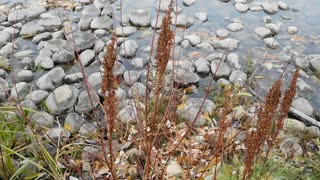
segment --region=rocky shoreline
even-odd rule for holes
[[[148,58],[151,51],[150,40],[154,28],[159,29],[162,21],[157,21],[151,11],[165,12],[170,0],[163,0],[160,6],[158,1],[154,2],[153,8],[142,8],[127,12],[123,12],[122,18],[116,17],[115,24],[112,18],[113,10],[119,10],[119,3],[106,0],[80,0],[71,4],[60,4],[61,6],[54,8],[44,2],[35,3],[31,6],[17,5],[0,5],[0,102],[2,107],[8,105],[13,101],[19,101],[23,107],[42,113],[30,113],[30,119],[38,125],[47,128],[45,138],[56,139],[62,137],[62,142],[66,141],[75,134],[79,134],[90,142],[90,137],[97,129],[90,117],[92,111],[99,111],[99,105],[103,95],[101,94],[102,72],[101,64],[106,53],[106,45],[110,43],[112,28],[116,25],[115,32],[118,37],[118,61],[112,73],[123,78],[121,85],[116,92],[117,98],[121,101],[118,106],[119,110],[118,118],[124,123],[135,121],[134,116],[137,110],[132,107],[134,97],[144,97],[146,92],[146,67]],[[320,92],[320,54],[306,54],[292,50],[282,41],[281,36],[288,36],[292,43],[319,42],[319,36],[314,40],[305,40],[306,37],[299,35],[300,29],[293,25],[286,25],[280,22],[273,21],[273,15],[289,11],[294,13],[300,11],[281,1],[265,0],[261,2],[253,0],[217,0],[217,3],[229,3],[228,6],[234,6],[234,11],[241,13],[249,13],[264,12],[265,16],[260,19],[262,23],[250,30],[250,36],[254,41],[263,46],[251,48],[249,55],[237,50],[243,48],[244,36],[235,37],[234,33],[241,33],[247,29],[247,23],[239,17],[225,18],[228,25],[223,28],[200,30],[214,19],[208,11],[198,11],[192,15],[187,11],[197,5],[199,0],[183,0],[176,8],[178,13],[173,15],[172,24],[178,27],[175,42],[174,54],[167,68],[169,73],[176,65],[176,82],[187,87],[192,87],[192,93],[188,95],[187,106],[180,111],[189,113],[178,113],[181,118],[192,121],[196,116],[202,101],[203,88],[209,77],[217,70],[216,77],[217,83],[222,85],[237,84],[241,87],[246,86],[249,78],[253,79],[253,89],[263,97],[274,81],[279,76],[287,62],[292,61],[287,71],[285,78],[290,77],[296,65],[300,70],[300,76],[298,80],[297,96],[291,106],[313,119],[320,120],[320,98],[317,103],[309,100]],[[293,128],[302,132],[307,131],[316,137],[320,136],[319,126],[308,126],[294,119],[287,119],[285,123],[289,124],[285,128]],[[199,127],[206,125],[205,114],[215,110],[216,106],[212,99],[206,99],[201,114],[195,125]],[[250,63],[253,69],[260,68],[253,78],[248,68]],[[87,92],[84,83],[85,77],[90,87],[90,93]],[[242,114],[251,113],[242,108]],[[282,15],[282,20],[291,18]],[[218,70],[218,63],[223,60]],[[80,71],[83,65],[84,74]],[[265,55],[267,60],[262,62]]]

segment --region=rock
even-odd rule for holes
[[[298,156],[302,156],[303,152],[303,150],[301,146],[292,138],[288,138],[284,140],[283,140],[279,147],[282,154],[283,154],[287,157],[290,158]]]
[[[143,84],[139,82],[137,82],[133,84],[130,89],[128,93],[129,97],[137,99],[142,98],[144,98],[146,95],[146,86]]]
[[[178,14],[177,17],[173,17],[171,21],[173,22],[171,23],[177,25],[175,26],[180,26],[188,28],[194,24],[194,22],[193,18],[187,15],[183,14]]]
[[[28,100],[24,100],[20,102],[20,104],[22,108],[26,108],[27,109],[23,111],[29,113],[27,114],[28,116],[32,114],[33,112],[37,110],[37,106],[32,102],[34,101]],[[18,110],[17,114],[18,112],[18,115],[22,116],[22,115]]]
[[[229,81],[235,84],[240,84],[238,85],[242,86],[246,83],[247,77],[246,73],[243,72],[239,70],[234,70],[231,74],[229,78]]]
[[[224,61],[227,59],[225,54],[223,53],[213,53],[215,54],[211,54],[206,57],[206,58],[210,63],[215,60],[221,60],[222,59]]]
[[[11,39],[10,34],[4,31],[0,31],[0,47],[4,46],[4,44],[5,46],[7,42]]]
[[[190,61],[186,60],[184,60],[174,61],[170,60],[167,65],[167,68],[165,68],[169,71],[176,69],[180,69],[187,70],[192,72],[195,71],[194,63]]]
[[[300,91],[308,93],[306,92],[310,92],[309,93],[314,91],[314,88],[313,88],[300,78],[298,78],[297,86]]]
[[[135,56],[138,49],[138,45],[136,41],[132,40],[127,40],[123,42],[120,46],[120,55],[123,57],[127,58],[131,58]]]
[[[117,27],[115,31],[116,31],[117,36],[124,36],[126,37],[136,32],[137,30],[137,28],[135,27],[129,26],[125,26],[127,27]]]
[[[68,84],[78,83],[79,82],[83,80],[83,75],[80,71],[79,73],[75,73],[71,74],[65,76],[64,81]]]
[[[211,66],[211,70],[212,74],[215,74],[215,78],[228,77],[230,75],[231,71],[230,67],[226,64],[227,63],[221,62],[221,64],[220,61],[221,60],[214,60],[216,61],[212,61]],[[220,63],[220,66],[219,65],[219,64]]]
[[[231,65],[232,65],[233,68],[237,70],[241,69],[240,61],[239,59],[239,55],[235,53],[231,53],[227,55],[227,62]]]
[[[72,133],[73,133],[77,132],[80,128],[86,121],[84,118],[77,113],[69,113],[65,119],[64,124],[64,128],[68,130]]]
[[[288,5],[284,2],[282,1],[278,1],[278,5],[279,9],[284,10],[289,10],[290,9]]]
[[[157,23],[157,18],[153,19],[151,22],[151,26],[154,30],[154,28],[159,29],[161,28],[162,24],[163,16],[159,16],[158,18],[158,22]]]
[[[0,9],[0,23],[6,20],[7,19],[7,15],[2,11]]]
[[[306,128],[305,124],[300,121],[293,119],[288,118],[284,119],[283,129],[284,131],[288,131],[290,133],[294,133],[292,134],[299,133],[297,134],[305,133],[306,129]]]
[[[54,117],[46,112],[44,111],[37,111],[31,116],[31,120],[33,123],[34,121],[36,125],[39,126],[43,127],[50,128],[53,126],[54,121]]]
[[[97,130],[97,125],[94,123],[88,123],[84,124],[80,127],[79,132],[80,135],[85,137],[89,137],[93,135],[93,134],[97,132],[98,128]]]
[[[207,99],[204,100],[203,98],[188,98],[187,103],[188,104],[192,105],[194,108],[199,109],[200,109],[201,105],[202,106],[201,111],[203,113],[207,113],[211,115],[213,114],[215,109],[216,109],[216,106],[211,100]],[[203,102],[203,106],[202,104]]]
[[[17,37],[20,32],[20,30],[12,27],[8,27],[2,30],[10,34],[11,38],[12,36]]]
[[[204,22],[208,21],[208,13],[206,12],[198,12],[194,14],[195,18],[199,20],[200,22]]]
[[[240,30],[244,29],[244,25],[240,23],[233,23],[229,24],[227,28],[229,28],[227,29],[234,32],[238,31],[242,31]]]
[[[90,28],[90,24],[94,18],[93,16],[82,16],[80,19],[78,26],[79,26],[80,30],[84,31],[89,29]]]
[[[194,46],[200,43],[201,43],[201,37],[197,35],[193,34],[192,35],[188,35],[184,36],[184,39],[188,40],[189,42],[190,40],[191,45]]]
[[[13,46],[13,43],[9,42],[8,41],[5,36],[4,38],[5,35],[6,37],[6,35],[0,31],[0,47],[3,47],[0,50],[0,55],[3,55],[8,54],[8,55],[12,53],[12,50],[16,50],[17,49],[17,45],[15,43]],[[4,36],[1,36],[3,35],[4,35]],[[10,37],[9,38],[10,40]]]
[[[88,49],[84,51],[80,54],[80,56],[79,57],[83,66],[86,67],[90,65],[94,60],[95,58],[95,54],[93,50],[89,49]]]
[[[136,26],[149,26],[151,22],[149,12],[145,9],[141,9],[134,11],[130,12],[129,16],[128,16],[131,23],[135,25]]]
[[[280,30],[280,24],[275,25],[277,24],[267,23],[265,26],[265,27],[270,29],[273,35],[274,34],[279,34]]]
[[[34,76],[32,71],[28,70],[22,70],[18,72],[16,76],[16,81],[19,82],[28,82],[32,81]]]
[[[203,58],[199,58],[199,59],[195,61],[195,66],[198,73],[204,74],[208,74],[210,71],[210,66],[209,62],[205,59]]]
[[[309,102],[309,101],[304,98],[299,98],[295,100],[292,103],[292,107],[309,116],[312,117],[313,115],[314,110],[312,106]]]
[[[52,59],[54,63],[59,64],[66,64],[74,60],[75,57],[74,52],[71,51],[67,49],[61,49],[60,51],[56,52],[52,55]]]
[[[58,67],[53,69],[46,74],[42,76],[36,81],[36,85],[37,85],[39,89],[44,90],[50,90],[48,91],[55,89],[55,87],[56,87],[63,83],[62,82],[65,76],[65,72],[64,71],[61,67]]]
[[[112,17],[112,12],[113,14],[111,5],[109,6],[104,7],[101,13],[101,15],[107,15],[111,17]]]
[[[135,68],[140,68],[140,69],[144,68],[144,67],[147,63],[146,59],[142,58],[136,58],[132,60],[131,63]]]
[[[244,13],[248,11],[249,9],[248,5],[241,3],[236,3],[235,6],[236,10],[240,12],[240,13]]]
[[[54,67],[54,63],[52,59],[51,58],[47,56],[39,55],[35,60],[35,64],[36,68],[38,66],[46,70],[51,69]]]
[[[4,69],[0,69],[0,78],[6,79],[5,78],[9,75],[8,74]]]
[[[34,91],[33,91],[26,96],[25,99],[27,99],[31,100],[37,105],[39,105],[42,101],[43,103],[44,98],[45,100],[49,94],[47,91],[41,90],[36,90]]]
[[[315,70],[316,73],[319,73],[320,71],[320,55],[319,57],[315,57],[310,60],[310,64],[313,70]]]
[[[51,33],[47,32],[44,32],[44,33],[37,35],[33,37],[32,42],[37,44],[41,41],[46,41],[52,38],[52,37]]]
[[[192,5],[197,1],[195,0],[183,0],[183,5],[187,6],[191,6]]]
[[[267,28],[263,27],[259,27],[254,30],[254,31],[257,36],[262,39],[267,38],[265,37],[270,37],[272,34],[271,30]]]
[[[8,92],[9,94],[10,86],[9,88],[9,83],[7,81],[0,77],[0,88],[1,86],[0,91],[0,102],[6,99],[7,95]]]
[[[113,1],[107,0],[94,0],[94,6],[99,9],[103,9],[104,8],[112,6],[110,4],[110,2],[111,2]]]
[[[175,80],[176,83],[183,86],[185,85],[196,84],[198,83],[200,79],[198,75],[197,74],[192,72],[192,71],[184,69],[175,69],[175,76],[176,76],[174,80]]]
[[[130,86],[132,85],[139,80],[141,76],[141,72],[139,71],[130,70],[130,71],[123,72],[125,73],[123,75],[125,83]]]
[[[89,49],[93,47],[95,41],[95,37],[94,37],[93,33],[89,32],[85,32],[79,31],[73,34],[73,36],[76,46],[76,50],[79,52],[81,52],[87,49]],[[73,43],[73,41],[72,37],[68,37],[68,41],[71,43]]]
[[[10,93],[10,97],[14,99],[18,99],[19,96],[19,99],[22,99],[30,92],[31,88],[31,84],[24,82],[20,82],[18,83],[14,86],[11,89]]]
[[[61,39],[61,40],[65,39],[65,37],[64,32],[60,30],[60,31],[53,32],[52,35],[52,39]]]
[[[280,47],[280,44],[273,38],[266,38],[262,40],[264,41],[264,42],[267,47],[271,49],[276,49]]]
[[[190,41],[186,40],[183,40],[180,44],[181,47],[185,49],[192,47],[191,46],[191,45]]]
[[[93,5],[92,4],[87,6],[86,6],[83,8],[82,15],[83,16],[97,17],[100,16],[101,12],[101,10],[97,8]]]
[[[311,126],[307,128],[307,131],[309,135],[313,138],[317,138],[320,137],[320,129],[318,127],[314,126]]]
[[[200,49],[207,50],[205,51],[212,52],[214,50],[210,43],[208,42],[203,42],[201,43],[196,45],[197,48]]]
[[[223,39],[228,37],[229,33],[230,32],[226,29],[220,29],[216,31],[217,38],[218,37]]]
[[[263,10],[261,3],[262,2],[253,2],[249,4],[249,7],[250,11],[254,12],[258,12]]]
[[[97,40],[96,42],[95,40],[94,48],[94,52],[98,54],[99,53],[103,51],[105,47],[105,43],[101,40]]]
[[[118,116],[122,123],[126,123],[126,124],[136,120],[137,114],[137,110],[132,106],[128,105],[124,107],[124,108],[119,111]]]
[[[51,93],[50,93],[45,102],[46,102],[47,107],[50,114],[59,115],[64,113],[68,110],[74,106],[77,99],[78,98],[79,90],[72,86],[68,85],[63,85],[58,87]]]
[[[170,0],[157,0],[155,4],[154,5],[155,9],[162,12],[166,12],[168,9],[169,3],[170,5]]]
[[[278,2],[276,1],[268,0],[264,0],[266,1],[262,2],[262,8],[264,9],[265,13],[272,15],[277,13],[279,10],[278,6]]]
[[[70,132],[67,130],[63,128],[57,127],[58,128],[53,128],[48,130],[45,134],[45,138],[49,141],[54,143],[58,143],[65,142],[69,139],[70,135]]]
[[[197,116],[199,109],[196,108],[189,104],[185,104],[187,105],[180,105],[177,109],[176,113],[179,118],[182,119],[186,120],[190,123],[194,123],[192,122],[195,121],[194,126],[197,127],[205,125],[206,121],[202,114],[201,113]]]
[[[91,21],[90,26],[93,29],[109,29],[113,26],[113,22],[111,18],[109,16],[105,15],[102,15],[104,16],[96,17]]]
[[[264,16],[262,19],[264,23],[271,23],[272,22],[272,18],[269,16]]]
[[[294,34],[298,32],[298,28],[294,26],[289,26],[288,29],[288,33],[290,34]]]
[[[88,81],[90,85],[94,90],[98,90],[101,86],[102,80],[102,76],[100,72],[97,72],[92,74],[88,77]]]
[[[9,13],[8,17],[8,21],[13,23],[18,22],[23,20],[27,21],[37,17],[41,14],[47,10],[44,7],[40,6],[34,6],[26,9],[14,10]]]
[[[239,42],[238,40],[231,38],[225,38],[227,39],[219,40],[215,40],[211,42],[211,44],[214,48],[219,49],[226,49],[230,51],[237,49]]]
[[[42,26],[35,24],[28,23],[24,25],[23,26],[21,30],[20,35],[21,36],[32,36],[36,35],[45,31],[45,28]]]
[[[87,91],[84,91],[80,93],[79,99],[77,104],[75,108],[78,113],[87,113],[91,111],[99,106],[99,101],[100,101],[99,97],[94,91],[90,91],[90,98]],[[90,99],[91,97],[91,101]],[[92,101],[92,105],[91,103]]]
[[[40,19],[38,23],[38,25],[39,25],[45,28],[45,30],[50,31],[52,31],[57,30],[62,28],[62,22],[60,18],[56,17],[52,18],[50,18]]]
[[[32,56],[36,53],[34,51],[30,50],[26,50],[22,51],[16,52],[15,57],[17,60],[20,60],[24,58],[25,57]]]
[[[182,173],[182,167],[175,161],[171,160],[166,168],[166,177],[170,178],[171,177],[175,176],[181,173]]]

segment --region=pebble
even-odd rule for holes
[[[30,119],[32,119],[30,120],[36,123],[36,125],[43,127],[50,128],[53,126],[54,121],[54,117],[46,112],[44,111],[38,111],[34,113],[33,114]]]
[[[215,74],[215,78],[228,77],[229,77],[229,76],[231,72],[231,70],[229,66],[224,62],[222,62],[220,63],[220,60],[214,60],[213,62],[212,60],[211,66],[211,70],[212,74]],[[219,62],[220,64],[220,65],[218,68]]]
[[[38,105],[46,99],[49,94],[47,91],[41,90],[36,90],[34,91],[33,91],[27,95],[26,95],[25,99],[27,99],[31,100],[37,105]]]
[[[238,22],[229,24],[227,28],[229,28],[227,29],[233,32],[240,31],[244,29],[244,25],[240,23],[236,23]]]
[[[202,58],[198,58],[200,59],[196,60],[194,64],[195,64],[196,69],[198,73],[203,74],[208,74],[210,71],[210,66],[209,62],[206,59]]]
[[[78,100],[78,102],[75,108],[76,111],[81,114],[84,113],[88,113],[93,110],[97,108],[99,105],[100,100],[98,95],[93,91],[90,91],[90,98],[87,91],[84,91],[80,93]]]
[[[248,5],[241,3],[236,3],[235,6],[236,10],[240,12],[240,13],[244,13],[248,11],[249,9]]]
[[[140,9],[135,11],[130,12],[129,17],[128,15],[130,22],[136,26],[149,26],[151,22],[150,17],[148,10],[144,9]]]
[[[184,39],[188,40],[189,42],[190,40],[191,45],[194,46],[201,43],[201,41],[202,41],[200,36],[193,34],[192,35],[188,35],[184,36]]]
[[[289,34],[294,34],[298,32],[298,28],[294,26],[289,26],[287,30]]]
[[[80,128],[86,121],[84,118],[77,113],[69,113],[66,117],[64,123],[64,128],[69,130],[72,134],[73,133],[77,132]]]
[[[16,76],[16,81],[19,82],[29,82],[33,80],[34,75],[32,71],[28,70],[22,70],[18,72]]]
[[[258,27],[257,29],[256,27],[254,31],[255,33],[259,38],[263,39],[272,35],[272,33],[270,29],[263,27]]]
[[[228,37],[230,32],[226,29],[220,29],[216,31],[216,34],[218,37],[223,39]]]
[[[239,70],[236,70],[232,71],[232,72],[229,78],[229,81],[235,84],[237,84],[241,86],[244,86],[246,82],[247,78],[247,77],[246,73],[243,72]]]
[[[131,87],[128,92],[129,97],[136,99],[143,98],[146,96],[146,87],[143,83],[137,82],[135,82]]]
[[[111,18],[109,16],[105,15],[102,15],[104,16],[96,17],[91,21],[90,26],[93,29],[109,29],[113,26],[113,22]]]
[[[266,1],[262,2],[262,7],[266,13],[272,15],[276,14],[279,10],[278,3],[277,1],[268,0],[264,0]]]
[[[51,93],[50,93],[45,102],[49,112],[54,115],[60,115],[64,113],[75,105],[77,99],[80,91],[73,86],[67,85],[63,85],[58,87]]]
[[[88,49],[84,51],[80,54],[80,56],[79,57],[83,66],[86,67],[88,66],[94,61],[95,57],[95,52],[93,50],[89,49]]]
[[[206,12],[198,12],[194,14],[195,18],[199,20],[200,22],[204,22],[208,21],[208,13]]]
[[[123,42],[120,46],[120,54],[122,57],[129,58],[133,58],[135,56],[138,49],[138,45],[136,41],[134,40],[127,40]]]
[[[125,83],[130,86],[134,84],[135,82],[139,81],[139,80],[141,76],[141,71],[130,70],[125,72],[124,73],[123,75]]]
[[[183,0],[183,5],[187,6],[191,6],[192,5],[197,1],[195,0]]]
[[[273,38],[267,38],[263,39],[264,42],[267,47],[271,49],[276,49],[280,47],[280,44],[277,42],[279,41],[277,41]]]
[[[295,99],[292,103],[292,107],[309,116],[312,117],[313,115],[314,110],[312,106],[307,99],[301,97],[297,99]]]

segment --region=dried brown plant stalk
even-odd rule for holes
[[[293,99],[296,93],[297,80],[299,75],[299,69],[297,68],[294,73],[293,73],[291,82],[289,86],[285,92],[284,97],[281,103],[280,108],[280,113],[277,123],[276,121],[275,130],[273,135],[273,139],[275,139],[278,135],[280,131],[283,127],[283,122],[285,117],[286,118],[290,110],[290,107],[293,101]]]
[[[162,20],[161,30],[158,38],[156,55],[157,61],[156,72],[157,78],[154,89],[154,104],[155,106],[152,112],[151,122],[150,126],[151,130],[150,135],[152,140],[147,140],[148,142],[147,151],[147,155],[144,174],[145,177],[148,177],[149,170],[151,162],[152,147],[154,140],[153,138],[156,137],[157,130],[156,129],[158,122],[156,121],[162,118],[158,116],[158,112],[157,110],[159,106],[160,102],[161,93],[160,93],[163,88],[164,84],[164,77],[166,68],[170,58],[171,49],[173,45],[174,39],[174,34],[171,28],[171,14],[173,5],[173,1],[171,0],[168,9],[165,16]]]
[[[251,177],[252,173],[252,166],[256,157],[260,152],[260,149],[263,144],[270,138],[271,130],[273,122],[273,117],[275,116],[276,110],[279,104],[281,95],[282,78],[280,78],[272,87],[269,91],[266,98],[266,102],[262,108],[261,106],[258,112],[258,119],[259,119],[256,130],[252,130],[249,134],[247,139],[245,143],[246,149],[247,147],[245,158],[245,168],[243,178],[244,179]]]
[[[112,141],[114,126],[116,118],[117,100],[115,91],[116,91],[118,83],[118,79],[117,78],[113,73],[113,68],[115,65],[117,57],[117,53],[115,48],[116,38],[115,34],[113,34],[111,43],[107,46],[107,53],[104,58],[103,64],[102,64],[104,71],[102,78],[102,83],[101,87],[103,96],[104,94],[103,108],[105,115],[105,119],[107,124],[108,138],[108,145],[110,156],[109,166],[109,170],[110,170],[114,179],[116,179],[115,169],[114,167],[113,146]]]

